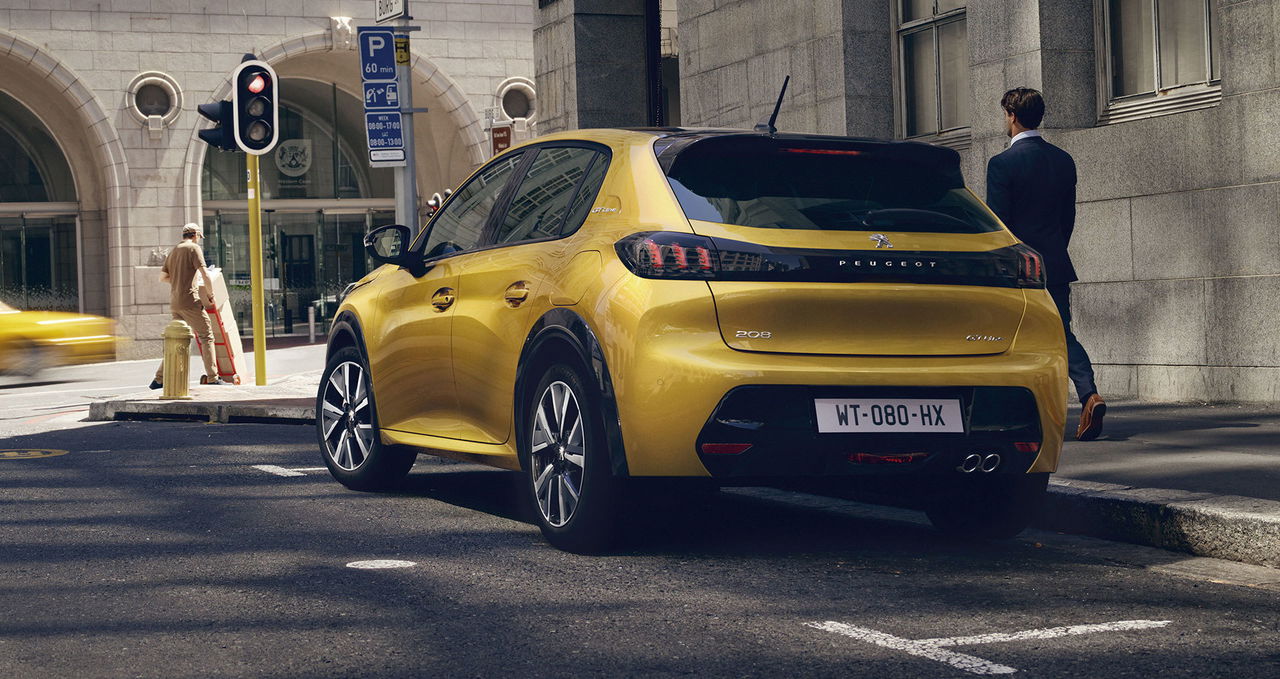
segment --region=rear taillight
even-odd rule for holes
[[[617,242],[615,248],[624,264],[635,274],[648,278],[703,279],[714,278],[718,270],[718,257],[715,246],[709,238],[688,234],[669,232],[650,232],[631,235]]]
[[[1017,244],[1008,248],[1017,259],[1017,281],[1018,287],[1029,288],[1045,288],[1046,284],[1042,257],[1032,248],[1024,244]]]

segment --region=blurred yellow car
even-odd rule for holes
[[[114,360],[116,350],[115,322],[111,319],[93,315],[46,311],[21,311],[0,302],[0,373],[34,376],[47,367]]]

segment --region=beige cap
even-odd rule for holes
[[[199,224],[193,223],[188,223],[183,228],[182,233],[184,237],[191,234],[196,234],[203,235],[203,229]]]

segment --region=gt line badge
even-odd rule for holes
[[[876,243],[876,248],[893,248],[894,246],[884,234],[872,234],[869,238]]]

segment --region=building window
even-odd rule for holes
[[[969,66],[965,14],[965,0],[899,0],[898,25],[901,130],[904,137],[919,137],[929,135],[966,137],[969,125]]]
[[[1098,62],[1106,69],[1100,79],[1105,89],[1101,122],[1111,123],[1213,106],[1221,100],[1219,40],[1213,0],[1101,0],[1100,43],[1105,51]]]

